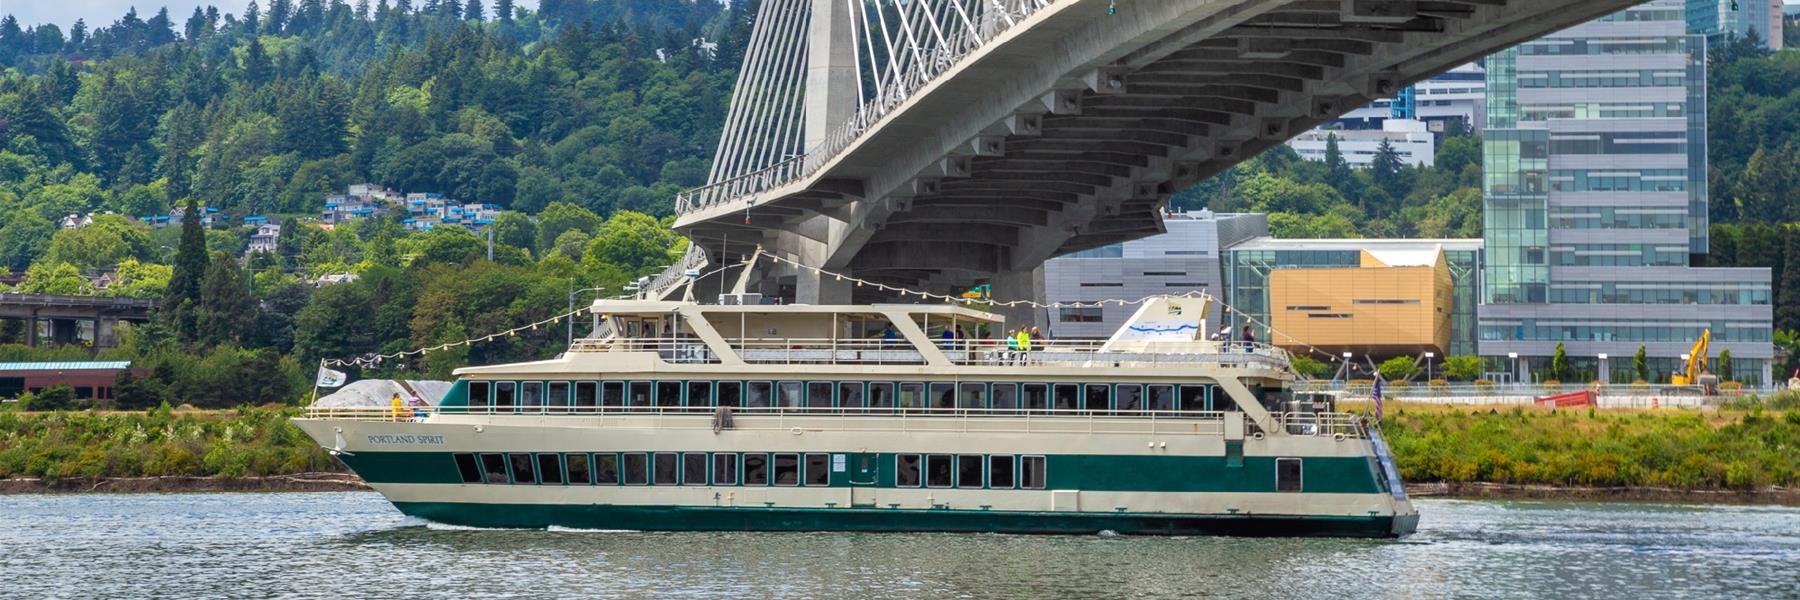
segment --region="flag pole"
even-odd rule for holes
[[[316,372],[314,379],[315,384],[312,388],[312,393],[307,405],[309,407],[316,402],[318,394],[318,372]],[[326,362],[324,358],[321,358],[319,364],[320,373],[324,370]]]

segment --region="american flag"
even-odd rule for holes
[[[1383,379],[1377,375],[1372,387],[1372,398],[1374,405],[1376,420],[1381,421],[1383,413]]]

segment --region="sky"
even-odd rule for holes
[[[147,18],[155,14],[158,8],[167,6],[178,30],[196,6],[217,6],[222,13],[241,15],[251,0],[0,0],[0,14],[11,14],[17,17],[22,26],[27,27],[46,22],[55,23],[66,32],[76,19],[85,19],[90,28],[109,25],[135,5],[141,18]],[[537,5],[537,0],[515,0],[516,5],[534,9]],[[269,0],[260,0],[259,4],[266,13]],[[494,0],[484,0],[484,5],[491,9]],[[347,4],[355,5],[354,0],[345,0]],[[370,0],[371,7],[377,0]],[[414,1],[415,7],[422,2]]]

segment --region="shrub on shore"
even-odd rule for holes
[[[152,411],[123,413],[63,412],[31,413],[0,411],[0,478],[36,477],[51,480],[76,477],[203,476],[234,477],[288,474],[312,471],[338,470],[342,467],[288,421],[298,409],[270,407],[243,407],[230,411],[208,412],[175,411],[165,405]]]

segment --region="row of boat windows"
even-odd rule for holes
[[[1211,384],[998,383],[970,382],[713,381],[660,381],[469,381],[469,406],[502,410],[571,410],[582,412],[598,407],[712,408],[718,406],[757,408],[1071,410],[1088,411],[1236,411],[1235,401]]]
[[[845,454],[795,453],[628,452],[624,453],[456,453],[454,458],[462,483],[561,485],[696,486],[780,486],[823,487],[831,485],[832,472],[846,473],[850,485],[876,485],[876,455],[856,455],[854,468],[848,468]],[[927,454],[894,454],[894,487],[907,488],[1045,489],[1045,457],[1033,455]]]

